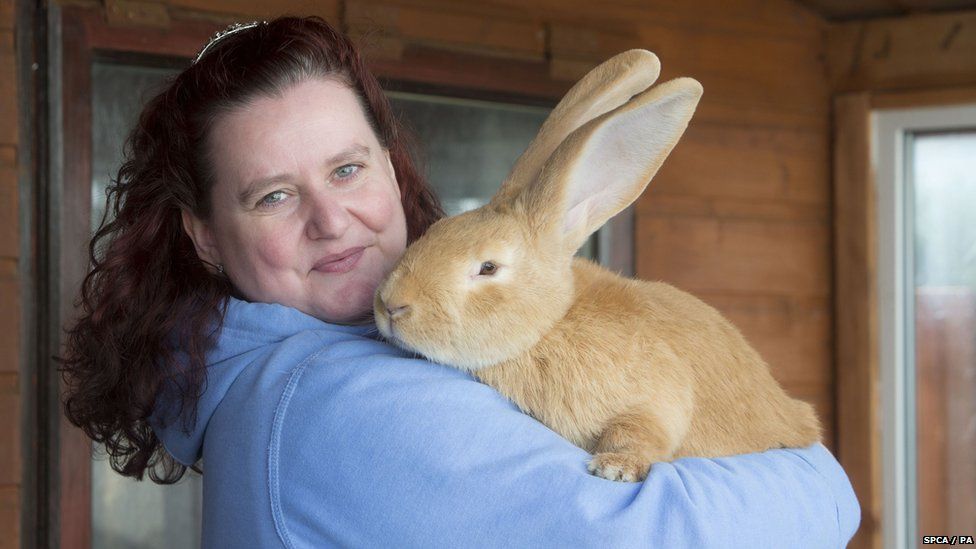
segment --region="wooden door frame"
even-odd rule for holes
[[[49,241],[44,249],[50,255],[51,271],[46,281],[49,286],[48,321],[50,337],[38,366],[52,373],[58,366],[50,357],[60,354],[64,328],[76,315],[74,303],[88,266],[88,245],[91,223],[91,70],[93,61],[101,57],[140,55],[189,59],[217,28],[217,24],[200,21],[181,21],[167,29],[109,25],[101,10],[51,4],[48,24],[52,33],[51,76],[52,162],[47,224]],[[37,496],[48,500],[38,505],[44,517],[39,538],[49,547],[88,548],[91,540],[91,443],[81,430],[71,425],[63,415],[60,398],[56,396],[48,408],[53,418],[47,422],[51,432],[40,436],[48,450],[46,463],[39,464],[48,478],[46,493]],[[57,384],[59,396],[64,383],[59,376],[51,376],[49,385]],[[54,392],[51,386],[40,390]]]
[[[224,25],[201,19],[173,19],[163,28],[108,23],[104,8],[51,4],[48,13],[50,56],[50,191],[41,200],[47,213],[37,250],[51,265],[38,282],[49,296],[38,315],[40,337],[37,370],[49,373],[37,389],[47,421],[40,421],[35,443],[40,447],[37,475],[46,480],[37,486],[38,541],[49,547],[89,548],[91,537],[91,441],[64,418],[59,397],[63,388],[53,357],[60,353],[64,328],[76,314],[74,303],[87,268],[91,209],[91,134],[92,112],[91,66],[96,59],[154,58],[176,60],[192,58],[213,33]],[[409,45],[397,59],[367,57],[371,69],[384,83],[401,82],[453,95],[547,105],[553,105],[573,83],[553,78],[548,62],[516,60],[437,50],[429,47]],[[610,249],[601,253],[612,268],[633,274],[633,211],[631,207],[611,223]]]

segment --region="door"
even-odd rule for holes
[[[883,462],[884,538],[886,547],[922,546],[926,536],[976,535],[976,393],[976,216],[976,105],[954,107],[876,111],[874,127],[878,202],[878,270]]]

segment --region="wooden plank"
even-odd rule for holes
[[[160,28],[136,26],[116,27],[108,27],[103,20],[92,11],[71,8],[70,12],[84,28],[78,31],[84,34],[92,48],[112,52],[129,52],[192,58],[200,51],[214,32],[223,28],[223,24],[205,20],[183,19],[174,15],[173,24],[168,28]]]
[[[976,11],[942,14],[918,15],[901,18],[891,18],[833,25],[829,28],[827,46],[828,69],[832,88],[839,91],[913,89],[976,84]]]
[[[870,166],[870,100],[867,94],[843,94],[835,102],[834,185],[834,289],[837,392],[838,457],[851,480],[862,509],[861,527],[849,546],[856,548],[880,548],[882,510],[879,399],[879,377],[876,270],[877,266],[876,203]]]
[[[871,106],[875,109],[911,108],[931,106],[938,106],[959,105],[976,103],[976,86],[959,86],[927,90],[883,92],[871,94]]]
[[[391,81],[417,83],[430,86],[436,89],[447,89],[449,95],[467,92],[482,98],[495,95],[515,96],[522,100],[528,97],[552,105],[569,89],[571,83],[551,79],[546,63],[463,54],[449,51],[417,47],[404,49],[402,59],[375,58],[367,57],[370,68],[378,77]]]
[[[759,220],[728,220],[704,218],[650,215],[636,215],[636,262],[638,277],[650,280],[663,280],[691,292],[780,294],[810,297],[827,297],[830,293],[830,229],[827,223],[805,223]]]
[[[0,394],[16,394],[20,393],[20,376],[18,372],[0,372]]]
[[[731,36],[724,32],[670,27],[644,21],[639,27],[642,46],[658,54],[662,61],[662,79],[680,75],[722,77],[715,79],[716,84],[721,84],[725,100],[736,98],[736,102],[748,104],[759,102],[769,107],[784,106],[788,109],[827,112],[830,106],[826,101],[829,89],[823,78],[822,41],[814,40],[800,42],[753,35]],[[704,81],[706,94],[709,87]]]
[[[783,384],[804,385],[814,385],[820,387],[833,387],[832,359],[831,308],[830,300],[825,297],[806,298],[787,295],[707,293],[696,293],[695,295],[718,310],[736,326],[769,364],[775,377]]]
[[[127,0],[105,0],[105,13],[108,24],[114,26],[143,26],[167,28],[172,24],[168,8],[165,4],[153,1]]]
[[[16,152],[15,146],[0,146],[0,258],[18,258],[20,254],[20,237],[19,190],[18,173],[15,160]]]
[[[21,366],[20,362],[21,306],[21,288],[20,279],[16,272],[17,260],[3,257],[0,261],[0,302],[0,329],[0,372],[18,372]]]
[[[15,0],[0,0],[0,29],[13,29],[15,25]]]
[[[563,23],[550,23],[549,30],[550,75],[558,79],[576,81],[601,62],[620,52],[644,46],[632,21],[629,26],[617,28],[596,28],[592,25],[570,25]]]
[[[803,4],[807,5],[826,18],[834,20],[857,19],[863,19],[903,14],[905,10],[904,6],[908,0],[900,0],[896,3],[891,0],[858,0],[854,2],[847,0],[799,0]]]
[[[808,205],[827,205],[829,201],[829,150],[826,132],[806,130],[717,125],[695,119],[653,180],[646,194],[637,204],[638,213],[646,213],[654,198],[664,195],[688,195],[756,201],[777,201]]]
[[[277,0],[273,2],[256,2],[252,0],[166,0],[168,5],[178,9],[171,11],[172,15],[177,16],[212,14],[217,16],[216,20],[227,22],[239,21],[244,18],[259,19],[271,19],[283,14],[310,15],[318,15],[333,23],[338,23],[340,19],[340,0]]]
[[[66,8],[61,11],[63,69],[62,73],[63,153],[61,160],[63,168],[60,203],[73,205],[52,214],[59,216],[56,225],[60,232],[53,236],[60,244],[60,253],[51,260],[59,280],[50,290],[58,296],[57,324],[63,326],[72,324],[76,317],[74,302],[88,267],[87,248],[91,219],[91,68],[94,42],[101,37],[152,47],[154,38],[166,40],[167,33],[161,29],[108,28],[97,12]],[[45,512],[50,514],[53,531],[61,549],[75,548],[88,549],[91,538],[91,443],[81,430],[71,425],[62,413],[53,420],[57,432],[49,434],[56,443],[51,450],[58,452],[48,465],[52,468],[48,474],[54,475],[55,491]],[[120,51],[131,51],[123,45]],[[60,376],[53,376],[55,384]],[[147,42],[141,37],[151,37]]]
[[[374,30],[381,34],[384,41],[400,41],[404,47],[411,45],[498,57],[535,61],[545,61],[545,29],[541,23],[511,18],[488,18],[471,15],[452,9],[450,4],[436,9],[352,0],[346,3],[345,21],[351,35],[360,36]],[[389,46],[383,51],[397,51]]]
[[[18,81],[16,67],[16,57],[14,49],[14,30],[0,30],[0,120],[5,121],[0,126],[0,144],[17,144],[19,139],[18,92]]]
[[[790,130],[799,129],[824,132],[829,132],[830,120],[828,115],[823,113],[786,111],[767,109],[760,103],[746,104],[738,104],[722,101],[719,97],[708,99],[714,92],[710,86],[705,92],[706,96],[699,104],[694,117],[694,121],[736,126],[748,126],[774,128]],[[684,76],[695,76],[690,73],[685,73]],[[830,102],[828,97],[825,101]]]
[[[0,539],[0,547],[12,549],[21,547],[21,534],[20,530],[21,516],[21,497],[19,485],[0,485],[0,532],[4,533]]]
[[[0,446],[0,485],[20,484],[22,475],[21,442],[21,398],[19,394],[4,393],[0,395],[0,418],[4,418],[0,423],[0,441],[4,441]]]
[[[785,0],[738,0],[734,3],[723,0],[697,0],[693,2],[637,2],[630,0],[612,0],[597,2],[585,0],[535,0],[528,2],[517,0],[485,0],[477,4],[508,11],[526,17],[564,23],[591,25],[597,27],[627,25],[637,21],[654,23],[683,29],[704,29],[724,32],[730,36],[759,35],[800,41],[817,40],[824,24],[822,19],[812,11],[796,3]],[[425,5],[441,5],[445,0],[403,0],[410,3],[421,3]]]
[[[652,187],[645,192],[639,203],[641,213],[647,214],[715,218],[726,220],[768,220],[827,223],[829,219],[829,206],[825,204],[809,204],[770,199],[751,199],[746,195],[732,198],[720,197],[705,197],[694,195],[665,194]]]
[[[702,82],[705,91],[700,108],[715,103],[745,108],[753,107],[776,112],[788,112],[821,117],[826,116],[829,106],[827,85],[823,77],[822,49],[819,41],[800,42],[745,35],[733,37],[721,32],[671,27],[636,19],[628,25],[604,30],[591,24],[577,27],[555,24],[551,25],[550,45],[553,62],[561,62],[576,70],[563,70],[560,75],[574,80],[603,60],[623,50],[638,47],[654,51],[662,61],[662,81],[678,76],[691,76]]]

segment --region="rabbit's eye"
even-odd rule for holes
[[[492,275],[497,271],[497,266],[493,262],[487,261],[481,264],[479,275]]]

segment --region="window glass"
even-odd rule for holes
[[[520,155],[534,138],[551,110],[546,108],[398,92],[388,92],[393,108],[417,135],[421,146],[421,162],[426,166],[429,179],[449,216],[485,205],[495,193]],[[597,238],[594,234],[577,254],[584,257],[595,258]]]
[[[141,482],[114,473],[100,448],[96,448],[96,455],[92,462],[92,545],[94,549],[178,547],[190,548],[199,546],[201,505],[201,477],[190,472],[176,485],[161,486],[147,480]],[[92,68],[92,230],[97,228],[105,211],[105,193],[107,185],[113,180],[122,161],[122,146],[129,130],[133,127],[144,102],[164,79],[176,71],[142,66],[95,62]]]
[[[908,171],[914,214],[914,271],[914,325],[915,343],[917,488],[918,533],[922,535],[976,533],[976,427],[976,333],[976,196],[976,131],[930,134],[916,134],[907,140]]]

